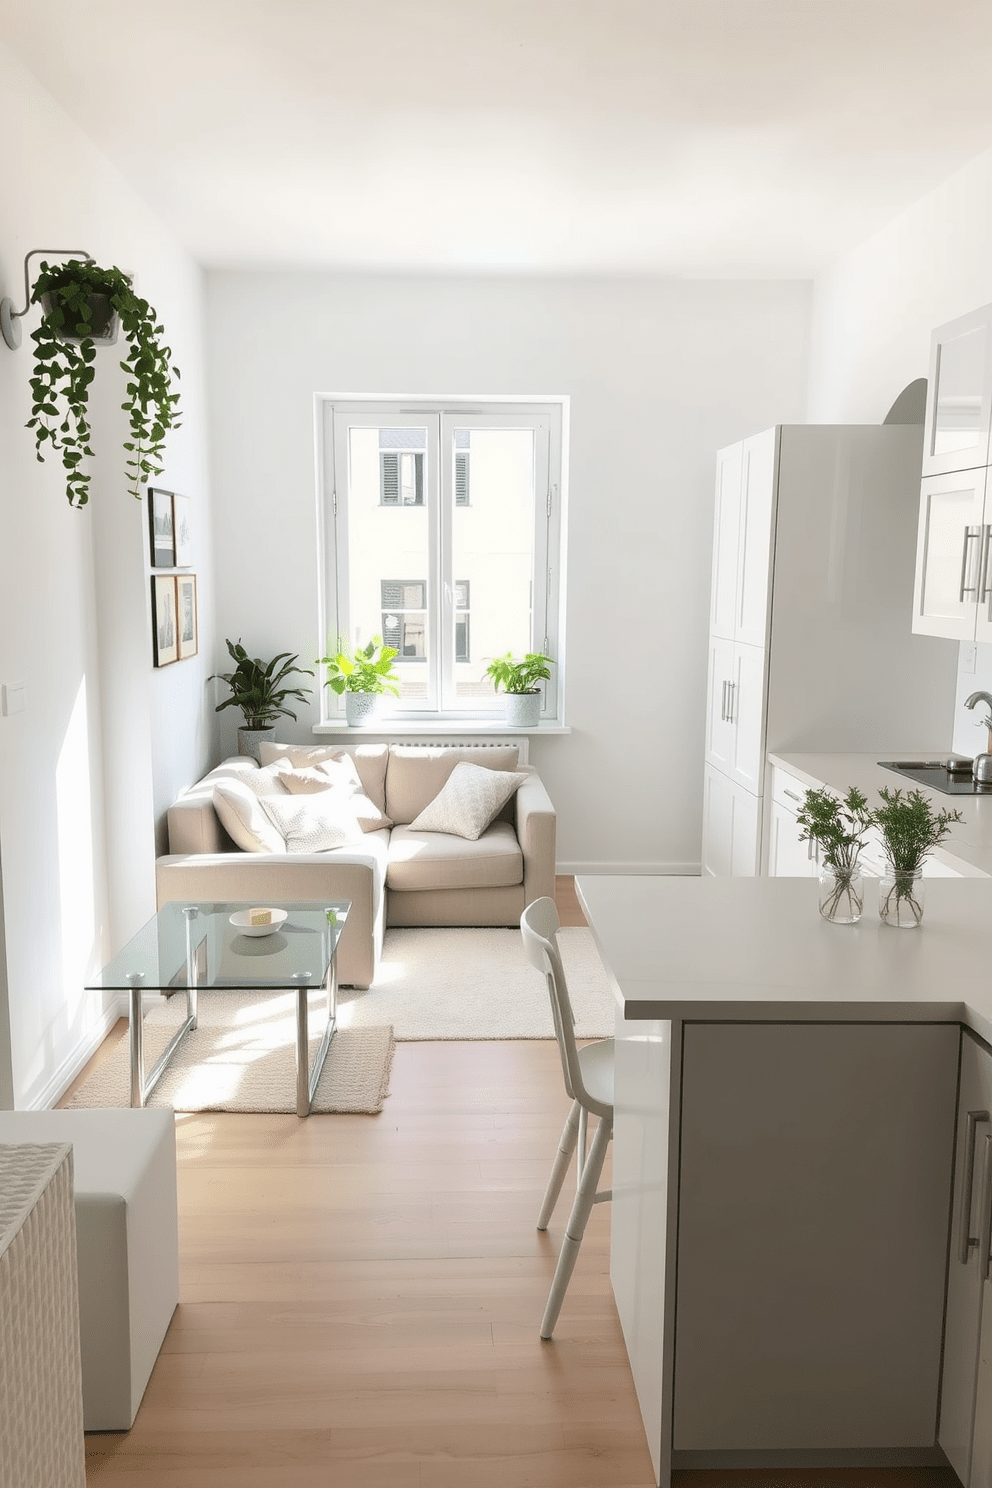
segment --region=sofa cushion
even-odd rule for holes
[[[351,792],[359,824],[364,832],[376,831],[392,826],[392,821],[386,816],[363,790],[353,761],[349,755],[338,761],[325,761],[318,765],[303,769],[287,768],[280,778],[286,790],[292,794],[302,795],[317,794],[333,789],[347,788]]]
[[[236,845],[244,851],[256,853],[284,853],[286,849],[285,839],[263,810],[261,800],[243,781],[233,777],[215,779],[212,789],[213,807],[220,822]]]
[[[455,765],[448,779],[437,795],[409,825],[415,831],[448,833],[476,841],[527,777],[525,773],[491,769],[462,760]]]
[[[352,792],[341,788],[326,790],[316,795],[300,796],[262,797],[261,806],[283,838],[287,853],[316,853],[338,848],[360,841],[363,835],[357,819]]]
[[[396,745],[390,746],[388,768],[386,774],[384,811],[395,823],[410,824],[439,793],[456,765],[463,761],[472,762],[492,770],[517,770],[519,762],[519,750],[516,744],[503,746],[422,747]]]
[[[523,882],[523,859],[513,828],[505,822],[495,822],[476,841],[441,833],[419,833],[406,826],[395,826],[391,834],[386,882],[389,889],[408,891],[440,889],[483,888],[513,886]]]
[[[278,760],[272,764],[243,774],[242,778],[249,789],[258,797],[286,796],[285,777],[293,771],[288,761]]]
[[[327,760],[339,760],[345,757],[353,758],[364,791],[383,813],[388,814],[385,799],[385,782],[388,754],[388,744],[362,745],[346,750],[339,745],[321,746],[293,745],[261,741],[260,746],[260,758],[263,766],[271,764],[280,757],[288,759],[294,769],[308,768]]]

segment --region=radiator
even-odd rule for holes
[[[525,735],[518,738],[483,739],[470,737],[462,739],[440,736],[436,737],[396,738],[389,740],[406,748],[448,748],[499,749],[514,745],[518,751],[518,760],[520,765],[529,765],[529,738]]]
[[[0,1484],[12,1488],[85,1488],[85,1472],[76,1249],[71,1147],[67,1145],[24,1145],[0,1145]]]

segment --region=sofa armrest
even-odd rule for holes
[[[352,905],[337,953],[338,983],[366,989],[373,981],[381,953],[385,919],[384,853],[355,851],[315,854],[255,854],[242,852],[220,853],[172,854],[158,858],[156,865],[157,906],[170,902],[247,902],[265,905],[297,901],[321,903],[349,899]]]
[[[531,771],[516,793],[515,800],[516,811],[515,828],[523,858],[525,903],[530,905],[535,899],[546,896],[554,899],[556,862],[556,813],[544,785],[537,774]]]

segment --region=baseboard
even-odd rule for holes
[[[694,862],[626,862],[604,861],[564,862],[556,864],[556,874],[560,876],[589,875],[649,875],[700,876],[701,864],[698,860]]]
[[[672,1464],[673,1470],[734,1470],[763,1469],[912,1468],[949,1466],[946,1456],[938,1444],[931,1447],[832,1449],[734,1450],[673,1450]]]
[[[41,1092],[27,1109],[42,1110],[52,1109],[102,1043],[121,1016],[127,1016],[126,1003],[122,1012],[121,999],[111,1004],[104,1012],[98,1024],[94,1025],[83,1040],[65,1059],[43,1088]]]

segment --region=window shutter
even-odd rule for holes
[[[399,505],[399,457],[397,453],[380,452],[380,497],[382,505]]]
[[[469,506],[469,455],[467,451],[455,452],[455,506]]]

